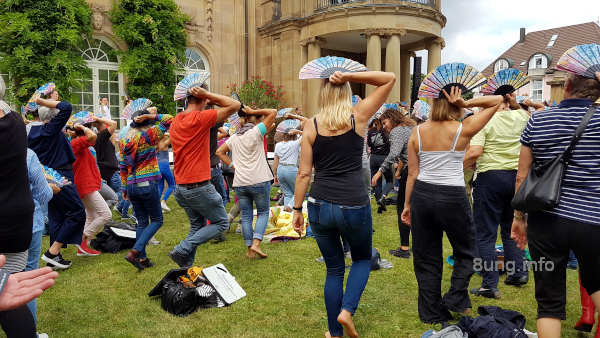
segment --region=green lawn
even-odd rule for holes
[[[166,254],[187,234],[189,224],[184,212],[172,198],[168,205],[174,210],[165,215],[165,223],[156,236],[162,243],[158,246],[149,246],[147,252],[157,266],[139,273],[123,259],[125,252],[118,254],[104,254],[99,257],[81,258],[75,256],[75,249],[71,246],[63,255],[74,262],[72,268],[62,273],[54,286],[39,299],[38,318],[38,331],[47,333],[52,337],[320,337],[328,330],[322,292],[325,274],[325,265],[314,260],[320,256],[315,240],[311,239],[275,244],[264,243],[263,250],[270,256],[264,260],[249,260],[240,234],[228,234],[226,243],[200,245],[196,257],[196,265],[205,266],[223,263],[237,279],[247,293],[247,297],[227,308],[201,310],[185,318],[174,317],[161,309],[159,300],[150,299],[147,294],[168,270],[176,267]],[[355,317],[356,328],[363,337],[418,337],[433,326],[420,323],[417,313],[417,285],[413,271],[412,260],[399,259],[389,255],[387,251],[400,243],[394,206],[381,216],[374,213],[374,244],[385,258],[393,262],[393,269],[372,273]],[[533,281],[523,288],[505,287],[502,276],[500,286],[502,300],[472,298],[474,310],[481,305],[495,305],[522,312],[527,317],[527,329],[535,331],[536,306]],[[576,272],[568,270],[568,319],[563,326],[563,337],[577,337],[572,327],[579,317],[579,291]],[[443,289],[449,288],[450,267],[445,264]],[[482,278],[474,276],[470,287],[479,287]],[[452,252],[446,240],[444,251],[446,256]],[[44,237],[44,251],[49,243]]]

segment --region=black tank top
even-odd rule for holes
[[[314,182],[311,187],[310,196],[315,199],[322,200],[339,205],[358,206],[370,203],[368,194],[362,178],[362,158],[364,143],[364,138],[356,133],[354,117],[352,115],[352,129],[345,133],[337,136],[323,136],[319,134],[316,118],[314,122],[317,134],[313,147],[313,163],[315,170]]]

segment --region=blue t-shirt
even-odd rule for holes
[[[275,145],[275,149],[274,153],[279,159],[280,165],[297,166],[298,159],[300,150],[300,143],[301,139],[290,141],[285,141],[279,142]]]
[[[558,206],[549,212],[565,218],[591,224],[600,225],[600,112],[597,111],[592,117],[583,134],[573,152],[564,177]],[[558,107],[534,113],[531,117],[521,137],[521,143],[531,148],[534,161],[533,165],[540,165],[553,159],[566,150],[578,126],[592,103],[590,100],[580,99],[567,99],[562,101]]]

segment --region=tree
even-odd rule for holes
[[[242,85],[233,84],[228,87],[232,93],[237,93],[244,104],[254,108],[263,108],[278,109],[281,105],[281,100],[284,94],[281,86],[276,88],[272,83],[255,76],[251,80],[243,82]]]
[[[45,83],[52,81],[56,83],[62,97],[70,97],[70,89],[80,86],[80,79],[87,75],[89,71],[78,47],[82,43],[85,35],[91,33],[91,11],[85,0],[5,0],[0,2],[0,73],[8,73],[7,84],[11,89],[11,97],[15,104],[24,104],[38,87]]]
[[[176,107],[173,99],[178,61],[185,59],[186,39],[185,25],[189,18],[180,12],[173,0],[122,0],[111,10],[111,21],[116,35],[127,43],[128,47],[127,51],[122,52],[120,71],[126,75],[128,80],[128,94],[134,98],[146,97],[153,101],[160,111],[166,113],[175,113]]]

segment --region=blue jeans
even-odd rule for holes
[[[378,180],[377,185],[373,187],[374,193],[376,200],[380,200],[382,196],[386,196],[393,188],[393,175],[392,170],[388,170],[383,173],[383,177]],[[378,173],[379,169],[387,157],[383,155],[374,155],[372,154],[370,158],[370,163],[371,177]]]
[[[30,246],[28,250],[28,257],[26,265],[25,271],[30,271],[35,270],[39,268],[39,261],[41,253],[42,242],[42,238],[44,230],[33,232],[32,236],[32,240]],[[36,298],[30,302],[26,304],[33,316],[35,322],[37,322],[37,315],[36,317],[37,309],[37,305]]]
[[[193,189],[188,189],[178,184],[175,191],[175,197],[178,203],[185,211],[190,221],[190,230],[186,238],[179,243],[174,249],[177,254],[188,257],[188,266],[193,264],[197,247],[227,230],[229,225],[227,214],[223,205],[221,196],[217,192],[212,184],[207,184]],[[210,221],[210,225],[205,224],[207,219]]]
[[[497,267],[497,258],[495,246],[497,239],[499,225],[505,254],[504,266],[514,265],[514,273],[514,277],[520,277],[528,273],[523,269],[525,260],[524,251],[517,248],[516,244],[510,237],[514,210],[511,205],[514,193],[516,170],[491,170],[479,174],[474,182],[473,198],[474,202],[473,207],[474,222],[476,227],[476,235],[479,252],[483,264],[481,272],[482,276],[482,288],[489,289],[497,288],[499,273]]]
[[[119,203],[117,205],[117,209],[121,215],[126,216],[129,211],[130,203],[128,200],[124,200],[122,196],[122,188],[121,183],[120,172],[116,171],[112,177],[109,185],[115,192],[117,194]]]
[[[162,162],[158,162],[162,178],[158,183],[159,187],[159,196],[163,196],[164,187],[164,183],[166,180],[168,187],[164,193],[164,197],[162,199],[166,202],[170,196],[175,188],[175,180],[168,161]]]
[[[248,186],[236,187],[234,189],[239,200],[239,204],[241,212],[241,218],[242,228],[245,244],[249,248],[252,244],[254,238],[262,241],[268,223],[270,204],[270,194],[271,182],[264,182],[257,184]],[[253,222],[253,204],[256,203],[257,213],[257,220],[253,230],[252,224]]]
[[[285,166],[279,165],[277,170],[277,174],[281,189],[284,195],[284,205],[286,206],[293,207],[294,201],[294,197],[295,183],[298,171],[298,168],[293,166]]]
[[[223,205],[226,206],[228,199],[227,193],[225,189],[224,178],[222,174],[222,170],[220,168],[216,167],[211,169],[211,182],[215,188],[216,190],[222,198],[223,202]]]
[[[146,253],[145,249],[148,242],[155,234],[159,230],[163,223],[163,217],[160,202],[160,197],[158,193],[158,186],[157,182],[153,181],[146,186],[141,186],[134,184],[127,185],[127,195],[133,206],[134,212],[138,221],[136,231],[136,242],[133,249],[140,253],[140,258],[146,258]]]
[[[362,206],[345,206],[333,204],[325,201],[309,198],[308,209],[308,218],[318,245],[324,259],[327,268],[327,272],[324,289],[324,297],[328,320],[329,331],[332,336],[343,336],[343,328],[336,320],[342,310],[347,310],[354,315],[370,274],[372,249],[372,221],[370,204]],[[345,259],[341,236],[345,238],[350,244],[353,263],[348,276],[345,293],[343,287],[345,268]]]

